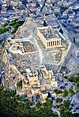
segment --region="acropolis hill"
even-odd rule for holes
[[[27,19],[25,23],[20,27],[14,36],[9,37],[6,41],[5,47],[8,53],[7,54],[8,58],[7,58],[5,70],[6,70],[5,76],[6,78],[2,81],[3,85],[6,89],[9,88],[15,90],[16,90],[17,94],[24,95],[26,94],[30,101],[32,101],[32,97],[38,95],[40,96],[39,101],[40,101],[44,102],[46,98],[47,94],[48,91],[51,90],[53,96],[54,95],[56,94],[53,94],[53,89],[57,88],[58,87],[58,83],[57,83],[55,74],[54,73],[56,70],[58,73],[62,66],[62,64],[65,60],[66,55],[67,56],[70,46],[70,44],[63,39],[61,37],[59,32],[58,34],[58,32],[60,28],[56,27],[55,28],[51,26],[44,27],[41,23],[38,23],[38,20],[28,19]],[[22,86],[20,87],[18,87],[18,83],[21,82],[22,82]]]
[[[10,111],[10,112],[14,112],[14,105],[13,101],[9,101],[6,92],[10,91],[16,93],[14,97],[9,95],[11,99],[15,101],[15,97],[17,97],[23,98],[32,104],[32,106],[27,106],[29,111],[25,111],[26,109],[26,103],[23,102],[23,100],[20,101],[16,99],[15,109],[18,110],[17,101],[20,106],[22,111],[20,112],[27,113],[29,117],[31,113],[36,107],[36,114],[41,115],[44,109],[45,111],[44,115],[47,112],[49,116],[44,117],[52,117],[50,114],[52,111],[58,113],[56,114],[60,117],[68,116],[72,117],[72,113],[79,113],[79,1],[77,0],[21,0],[1,0],[0,3],[0,84],[2,88],[0,88],[0,93],[2,93],[0,101],[1,108],[3,115],[5,109],[5,114]],[[11,107],[12,105],[12,110],[7,108],[7,106]],[[23,114],[18,111],[20,115],[26,117]],[[40,108],[42,111],[39,113]],[[34,115],[35,115],[35,111],[33,111]],[[5,91],[5,96],[3,96]],[[7,104],[4,102],[7,101]],[[37,116],[33,116],[33,117],[37,117]],[[51,101],[51,107],[50,103]],[[17,110],[16,115],[17,115]],[[45,116],[40,116],[43,117]]]

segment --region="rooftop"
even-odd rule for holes
[[[55,31],[50,27],[49,27],[45,29],[40,29],[40,31],[46,39],[47,40],[54,38],[58,37],[57,36],[55,33]]]

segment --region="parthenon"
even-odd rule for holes
[[[42,42],[46,49],[48,49],[56,47],[62,47],[61,42],[61,38],[56,34],[55,33],[52,27],[50,26],[46,26],[48,27],[38,27],[37,30],[37,35]]]

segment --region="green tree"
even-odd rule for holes
[[[58,103],[60,103],[64,100],[61,98],[57,98],[56,101]]]
[[[8,29],[10,28],[6,28],[4,27],[5,28],[0,28],[0,34],[2,34],[10,30]]]
[[[58,117],[58,116],[57,114],[52,112],[51,107],[52,103],[51,100],[47,99],[46,98],[46,103],[45,103],[43,107],[43,104],[39,104],[39,108],[38,106],[32,108],[31,105],[32,107],[32,103],[28,101],[29,100],[22,97],[23,96],[16,95],[14,91],[8,91],[3,89],[5,88],[1,87],[0,88],[0,116],[3,117],[41,117],[39,116],[44,117]]]
[[[76,89],[79,90],[79,82],[77,82],[77,84]]]
[[[4,23],[6,24],[3,24],[4,29],[8,24],[9,23]]]
[[[53,91],[57,94],[61,94],[63,92],[60,90],[56,89]]]
[[[67,79],[71,82],[76,82],[76,78],[73,76],[72,76]]]
[[[70,102],[71,101],[67,100],[65,101],[64,101],[62,106],[60,108],[60,113],[61,117],[69,117],[68,113],[72,114],[70,112],[71,108],[70,110]]]
[[[18,27],[22,25],[24,22],[25,21],[19,21],[16,19],[12,22],[11,22],[10,26],[13,26],[14,30],[10,33],[13,34],[17,31]]]
[[[22,87],[22,80],[21,80],[17,83],[17,87]]]
[[[69,92],[72,97],[75,93],[73,90],[73,86],[72,85],[69,89]]]
[[[68,95],[68,91],[65,89],[63,92],[63,97],[67,97]]]

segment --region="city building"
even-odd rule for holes
[[[56,88],[57,86],[58,88],[57,80],[56,82],[55,78],[52,78],[51,81],[51,85]]]
[[[74,58],[76,59],[73,58],[71,59],[70,59],[67,65],[67,68],[71,71],[79,68],[79,58]]]
[[[40,82],[39,81],[37,72],[34,72],[29,69],[26,69],[27,73],[27,77],[29,81],[30,86],[35,87],[40,87]]]
[[[43,67],[41,68],[43,76],[45,79],[51,79],[54,75],[53,71],[51,70],[47,71],[46,67]]]
[[[62,47],[61,43],[61,39],[55,32],[51,26],[46,26],[48,27],[38,27],[37,30],[37,35],[42,42],[45,48],[48,49],[59,47]]]
[[[79,58],[79,49],[76,49],[75,52],[76,57]]]
[[[76,38],[75,41],[75,43],[78,47],[79,45],[79,38]]]

